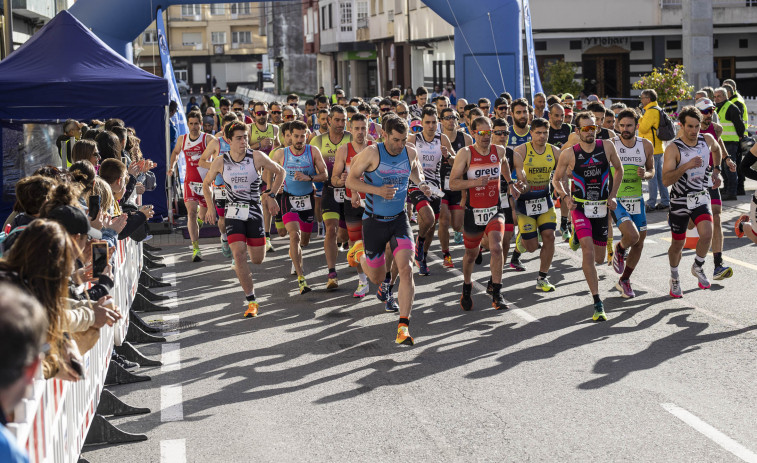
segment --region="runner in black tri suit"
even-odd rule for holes
[[[442,161],[441,173],[443,197],[440,211],[438,235],[443,255],[443,265],[448,268],[455,267],[449,251],[450,236],[449,231],[450,224],[455,232],[455,244],[461,244],[463,239],[462,232],[463,220],[462,191],[453,191],[449,189],[449,176],[455,158],[448,158]],[[448,137],[455,155],[461,149],[473,143],[472,139],[469,135],[458,129],[458,118],[454,110],[450,108],[442,110],[441,121],[442,133]]]

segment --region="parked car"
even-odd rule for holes
[[[190,92],[190,87],[186,81],[180,79],[176,81],[177,85],[180,95],[186,95]]]

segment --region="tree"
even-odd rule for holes
[[[545,77],[543,82],[543,86],[547,94],[556,94],[569,93],[577,97],[583,89],[585,83],[576,79],[577,69],[573,63],[569,63],[562,60],[558,60],[547,64],[544,73]]]
[[[652,89],[656,91],[658,102],[662,105],[667,105],[681,100],[690,98],[695,88],[687,82],[685,78],[685,70],[683,65],[674,65],[666,59],[662,68],[653,68],[652,72],[641,77],[632,87],[639,90]]]

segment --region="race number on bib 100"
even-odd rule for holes
[[[249,210],[250,206],[249,203],[238,203],[228,203],[226,207],[225,217],[228,219],[245,220],[249,219]]]
[[[293,211],[303,211],[307,210],[312,209],[310,195],[306,195],[302,196],[290,196],[289,199]]]
[[[496,215],[498,211],[498,207],[495,206],[487,208],[474,208],[473,211],[474,221],[475,225],[480,226],[484,226],[488,225],[492,218]]]
[[[584,201],[584,214],[586,217],[591,219],[596,218],[603,218],[607,216],[607,205],[605,200],[601,201]]]
[[[703,190],[698,192],[692,193],[687,194],[687,207],[689,210],[693,210],[701,206],[710,204],[710,198],[709,194],[707,190]]]
[[[620,198],[619,200],[621,204],[627,212],[631,215],[636,215],[641,213],[641,198]]]
[[[190,190],[194,193],[198,195],[203,195],[203,183],[201,182],[190,182]]]
[[[334,188],[334,198],[337,203],[344,203],[345,197],[345,188]]]
[[[543,197],[539,198],[525,201],[527,216],[538,216],[548,211],[547,197]]]

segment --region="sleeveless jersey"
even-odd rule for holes
[[[451,172],[452,166],[449,161],[443,159],[441,164],[440,171],[440,176],[442,185],[442,189],[449,191],[449,177]],[[465,147],[465,138],[463,132],[459,131],[456,131],[456,135],[454,140],[450,140],[451,145],[455,154],[461,149]]]
[[[514,125],[510,131],[507,147],[514,148],[523,144],[531,141],[530,127],[526,127],[526,134],[522,135],[517,134]]]
[[[349,143],[347,149],[348,151],[345,163],[345,172],[349,173],[352,160],[358,153],[354,149],[352,143]],[[350,199],[352,198],[351,194],[351,190],[345,187],[345,194],[346,198]],[[365,200],[365,193],[359,193],[360,197]],[[369,146],[373,143],[369,140],[366,141],[366,146]]]
[[[604,128],[599,128],[601,129],[597,132],[596,139],[599,140],[609,140],[610,138],[610,134],[608,129]]]
[[[689,146],[678,137],[674,141],[680,152],[680,160],[676,166],[676,168],[686,163],[695,157],[701,157],[703,161],[702,166],[688,170],[672,185],[670,193],[671,200],[685,198],[692,193],[697,193],[707,188],[707,173],[710,155],[710,151],[703,135],[700,133],[697,138],[697,142],[695,146]]]
[[[219,156],[223,156],[225,154],[230,152],[230,147],[228,142],[226,141],[225,136],[221,136],[218,140],[219,144]],[[224,186],[223,176],[219,173],[217,175],[214,183],[215,187],[219,188]]]
[[[253,155],[253,151],[248,149],[245,154],[244,158],[239,162],[233,161],[230,152],[223,153],[223,181],[225,185],[227,204],[227,208],[234,207],[234,204],[245,204],[250,206],[249,211],[250,215],[263,213],[258,207],[252,207],[260,204],[260,191],[261,178],[255,165]]]
[[[550,124],[549,129],[548,143],[556,146],[559,148],[563,146],[567,141],[573,129],[571,125],[564,122],[559,129],[554,129]]]
[[[350,133],[345,131],[341,139],[337,142],[332,142],[328,132],[317,136],[311,140],[310,145],[317,147],[320,151],[327,166],[329,178],[331,177],[335,156],[337,149],[343,145],[351,142],[352,138]]]
[[[617,195],[619,198],[624,197],[635,197],[637,198],[642,196],[642,178],[638,174],[638,168],[646,166],[646,155],[643,144],[642,138],[636,136],[634,146],[630,148],[626,147],[620,139],[620,137],[615,137],[612,141],[615,146],[623,168],[623,179]],[[616,169],[611,168],[613,175]]]
[[[551,145],[547,144],[543,153],[539,154],[534,150],[531,142],[526,142],[526,155],[524,159],[523,166],[526,175],[526,179],[530,187],[529,191],[520,195],[519,200],[527,200],[541,198],[550,197],[550,186],[552,173],[556,166],[556,159],[552,149]]]
[[[467,180],[477,179],[485,176],[490,178],[486,186],[469,188],[466,203],[467,207],[472,209],[479,208],[488,208],[500,205],[500,160],[498,156],[496,145],[490,145],[489,153],[485,155],[478,153],[473,145],[469,146],[470,152],[470,164],[466,173]]]
[[[256,124],[250,124],[250,145],[255,144],[259,142],[265,138],[270,138],[273,142],[274,138],[274,125],[269,123],[264,131],[259,130]],[[266,149],[259,149],[269,155],[271,148]]]
[[[391,185],[398,189],[393,198],[388,200],[379,195],[366,194],[365,219],[372,214],[387,217],[391,217],[401,214],[405,209],[408,183],[411,171],[409,159],[406,147],[396,157],[389,154],[383,143],[378,143],[377,146],[380,158],[379,166],[374,171],[365,171],[364,176],[365,182],[373,186]]]
[[[604,148],[602,140],[597,140],[594,150],[590,153],[586,153],[579,144],[573,146],[573,154],[575,158],[575,164],[573,170],[573,182],[574,190],[572,194],[574,198],[578,200],[580,206],[582,201],[596,201],[605,200],[609,197],[610,191],[610,166]]]
[[[702,130],[700,130],[700,133],[705,134],[703,133],[708,133],[713,136],[713,137],[717,142],[720,138],[715,131],[715,127],[714,124],[710,123],[710,124],[706,129]],[[710,157],[709,166],[713,166],[713,159],[712,154]]]
[[[206,141],[207,137],[207,133],[201,133],[199,137],[195,140],[191,140],[189,134],[186,134],[183,139],[182,150],[184,154],[186,163],[186,170],[185,181],[196,182],[202,182],[203,178],[198,169],[199,165],[199,160],[207,145]]]
[[[285,148],[284,158],[282,166],[285,168],[286,173],[283,185],[284,191],[293,196],[302,196],[310,194],[313,190],[313,183],[310,181],[303,181],[295,180],[294,176],[297,171],[309,176],[316,176],[316,171],[312,155],[311,148],[309,145],[305,145],[305,149],[300,155],[296,155],[292,152],[290,147]]]
[[[443,158],[442,154],[441,135],[435,134],[431,141],[427,142],[421,132],[416,138],[416,142],[415,146],[419,160],[423,169],[424,177],[427,182],[434,185],[438,188],[442,188],[441,181],[440,170]],[[419,188],[414,183],[410,183],[412,188]]]

